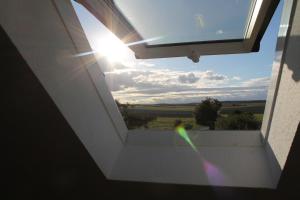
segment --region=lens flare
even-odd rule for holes
[[[139,41],[125,44],[125,45],[129,47],[130,46],[134,46],[134,45],[146,43],[158,40],[160,40],[164,37],[160,36],[159,37],[155,37]]]
[[[203,167],[209,182],[212,184],[217,185],[219,185],[223,183],[224,181],[224,176],[222,172],[214,165],[208,161],[204,159],[202,159],[203,161]]]
[[[189,137],[187,132],[183,126],[182,125],[178,125],[177,127],[176,125],[176,129],[175,127],[177,133],[193,148],[193,150],[197,152],[197,149]]]
[[[92,44],[94,50],[73,55],[73,57],[78,57],[85,56],[98,53],[112,62],[120,62],[124,60],[129,56],[130,52],[128,48],[128,47],[149,42],[159,40],[163,38],[162,36],[158,37],[155,37],[130,43],[124,43],[114,35],[109,35],[105,38],[100,39],[102,40],[98,40]]]
[[[175,129],[178,134],[191,146],[194,151],[198,153],[199,158],[202,162],[202,167],[204,171],[209,182],[214,185],[220,185],[224,182],[225,178],[225,177],[221,171],[218,167],[207,160],[201,155],[198,151],[196,147],[191,140],[187,132],[182,124],[178,124]]]

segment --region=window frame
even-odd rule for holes
[[[211,55],[230,54],[256,52],[259,51],[260,46],[260,42],[280,0],[256,0],[255,5],[251,12],[256,14],[255,16],[251,15],[245,36],[245,38],[225,40],[217,40],[196,42],[176,43],[168,44],[148,45],[145,43],[133,45],[129,46],[134,53],[137,59],[165,58],[168,57],[198,57],[202,55]],[[132,43],[144,40],[126,19],[118,10],[112,0],[75,0],[83,5],[87,9],[110,30],[118,37],[121,39],[126,37],[126,43]]]

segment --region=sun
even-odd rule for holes
[[[121,63],[126,61],[130,55],[130,51],[128,47],[120,40],[116,37],[111,35],[108,35],[106,36],[96,40],[92,46],[92,48],[96,51],[99,56],[107,58],[108,61],[112,63]]]

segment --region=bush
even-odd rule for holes
[[[175,128],[181,125],[182,125],[182,120],[178,119],[176,119],[174,123],[174,126]]]
[[[147,130],[148,126],[148,123],[151,121],[156,119],[156,117],[145,115],[139,115],[131,113],[129,111],[130,104],[122,104],[118,101],[116,99],[116,103],[123,118],[126,125],[128,129],[132,129],[137,128],[144,126]]]
[[[126,118],[126,120],[124,119],[125,122],[128,128],[128,129],[132,129],[137,128],[144,126],[146,128],[148,128],[148,123],[153,120],[157,118],[156,117],[150,116],[135,115],[133,114],[127,113]]]
[[[193,125],[191,124],[185,124],[184,126],[186,130],[191,130],[193,127]]]
[[[219,117],[215,124],[217,129],[230,130],[256,130],[260,128],[260,123],[255,117],[253,114],[254,113],[248,113],[236,112],[233,114],[231,114],[226,117]]]

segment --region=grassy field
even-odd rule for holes
[[[191,125],[192,125],[194,130],[203,128],[205,127],[196,124],[195,119],[190,117],[191,118],[183,118],[177,117],[179,118],[169,117],[157,117],[156,119],[148,123],[148,127],[149,129],[162,130],[168,130],[173,129],[174,125],[176,120],[181,120],[184,125],[190,124]]]
[[[143,116],[144,115],[153,116],[157,118],[147,124],[149,129],[163,130],[169,130],[174,128],[174,124],[177,119],[182,120],[183,124],[187,124],[192,125],[193,129],[196,130],[204,129],[205,127],[197,125],[195,122],[193,112],[197,104],[159,104],[155,105],[130,105],[127,111],[138,116],[139,115]],[[262,121],[265,104],[265,101],[233,101],[231,102],[222,102],[222,107],[220,111],[221,116],[226,116],[232,113],[237,110],[244,112],[250,112],[254,114],[258,121]]]
[[[262,122],[263,118],[263,113],[261,114],[254,114],[254,115],[258,121]]]

